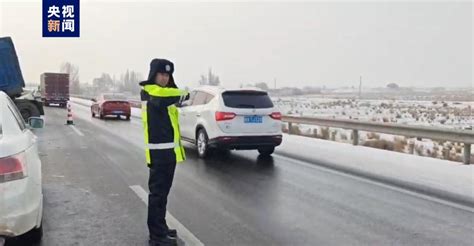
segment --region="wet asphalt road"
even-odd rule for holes
[[[472,245],[474,241],[474,216],[472,212],[392,189],[320,167],[315,163],[305,163],[278,155],[264,159],[258,157],[257,151],[242,151],[219,155],[207,160],[198,159],[194,146],[187,145],[187,161],[177,167],[174,185],[169,198],[169,212],[206,245]],[[124,120],[91,118],[89,108],[74,104],[75,126],[84,136],[80,135],[69,126],[65,126],[66,110],[57,108],[46,108],[46,127],[36,132],[40,139],[40,148],[43,165],[45,205],[44,212],[44,224],[45,234],[42,245],[147,245],[146,206],[129,187],[135,184],[146,189],[148,175],[144,157],[141,121],[133,118],[130,122]]]

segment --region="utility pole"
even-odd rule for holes
[[[275,91],[277,86],[276,85],[276,78],[274,78],[274,87]]]
[[[359,101],[361,99],[362,85],[362,76],[360,76],[359,92]]]

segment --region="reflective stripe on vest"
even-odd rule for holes
[[[147,145],[148,149],[152,150],[155,149],[173,149],[177,146],[179,146],[179,143],[177,144],[173,142],[169,143],[157,143],[159,144],[153,143],[148,143]]]

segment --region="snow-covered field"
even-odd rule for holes
[[[473,129],[474,117],[473,113],[474,102],[440,101],[381,100],[334,99],[328,98],[306,96],[304,97],[276,97],[272,100],[284,115],[316,117],[325,117],[337,119],[348,119],[366,121],[428,126],[461,129]],[[453,143],[441,141],[433,141],[429,139],[407,139],[406,137],[366,132],[361,132],[359,137],[362,145],[408,153],[413,152],[417,155],[426,156],[457,161],[462,161],[462,153],[463,145],[459,143]],[[306,125],[295,125],[292,130],[295,134],[349,143],[351,142],[351,131],[342,129],[330,128]],[[284,131],[288,131],[288,126],[284,125]]]

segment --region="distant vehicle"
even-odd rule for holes
[[[9,37],[0,38],[0,90],[7,94],[13,101],[21,113],[22,116],[25,121],[32,116],[37,117],[44,114],[43,105],[41,98],[35,94],[35,91],[24,91],[25,84],[20,67],[18,59],[12,39]]]
[[[70,88],[69,74],[63,73],[42,73],[41,78],[40,88],[41,96],[45,106],[49,106],[52,104],[56,104],[62,107],[66,107],[68,101],[70,97],[69,86]]]
[[[131,106],[124,95],[120,93],[105,93],[98,96],[97,99],[92,99],[93,103],[91,106],[91,111],[92,117],[99,116],[99,118],[103,119],[107,116],[115,116],[118,118],[125,115],[126,120],[130,120],[131,112]]]
[[[37,147],[37,138],[28,128],[41,128],[43,125],[43,120],[38,117],[33,117],[29,119],[29,126],[26,125],[19,111],[9,96],[5,92],[0,92],[0,238],[15,237],[22,235],[32,242],[37,242],[41,240],[42,236],[43,195],[42,190],[42,184],[41,163]]]
[[[205,86],[191,92],[190,99],[179,105],[180,118],[179,116],[182,139],[197,145],[199,157],[204,158],[209,154],[209,150],[214,149],[258,150],[261,155],[268,156],[272,154],[276,146],[280,145],[282,141],[281,120],[281,114],[274,106],[266,91],[255,88],[230,90],[218,87],[210,86]]]

